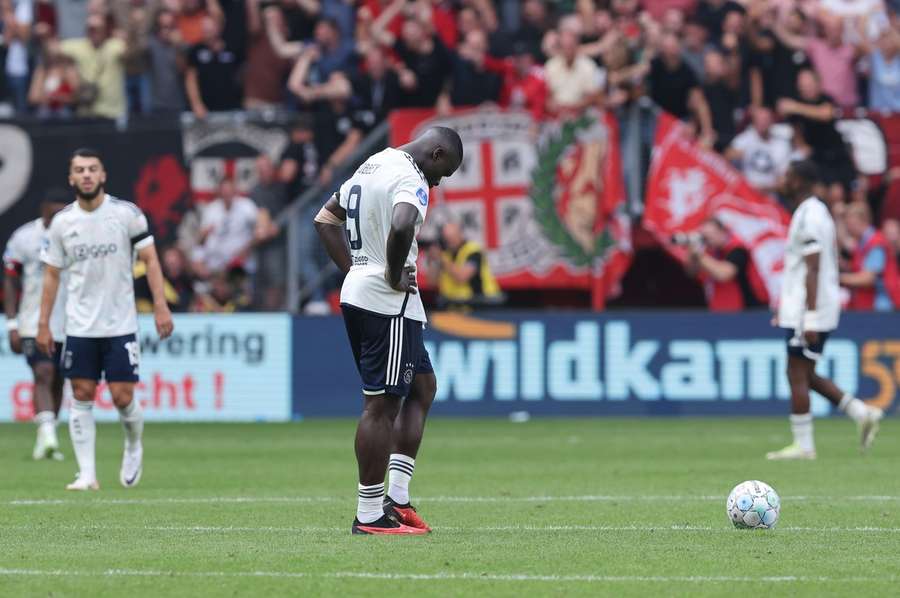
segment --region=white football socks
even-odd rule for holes
[[[381,518],[384,514],[383,508],[384,488],[384,483],[367,486],[358,484],[358,499],[357,520],[364,524],[373,522]]]
[[[55,444],[56,440],[56,414],[52,411],[41,411],[36,414],[34,420],[38,427],[38,434],[48,439],[52,439]]]
[[[398,505],[404,505],[409,503],[409,484],[414,473],[415,459],[399,453],[390,454],[389,469],[389,486],[387,495]]]
[[[814,451],[813,422],[813,417],[810,412],[805,414],[790,414],[790,420],[791,428],[795,442],[803,451]]]
[[[138,450],[141,446],[141,442],[144,424],[143,413],[142,409],[137,399],[133,399],[127,406],[118,408],[121,423],[125,432],[125,451],[131,451]]]
[[[80,472],[80,479],[84,479],[90,482],[96,481],[95,456],[96,425],[92,411],[93,401],[82,401],[72,400],[69,420],[69,428],[74,451]]]
[[[857,422],[861,421],[867,416],[868,408],[864,402],[854,397],[848,393],[843,396],[839,404],[839,409],[845,413],[852,419]]]

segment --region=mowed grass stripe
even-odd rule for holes
[[[7,502],[9,506],[91,505],[191,504],[294,503],[344,503],[352,501],[352,496],[266,496],[254,497],[250,496],[218,497],[153,497],[124,499],[114,498],[91,498],[87,496],[83,499],[72,498],[58,499],[14,499]],[[417,502],[426,503],[510,503],[587,502],[688,501],[724,501],[726,495],[584,495],[554,496],[539,495],[533,496],[437,496],[416,498]],[[900,496],[881,495],[827,496],[813,496],[792,496],[782,497],[782,501],[813,501],[833,503],[839,503],[843,501],[864,502],[883,502],[900,501]]]
[[[579,583],[720,583],[861,583],[871,582],[884,583],[895,583],[899,578],[895,576],[865,576],[849,577],[813,576],[642,576],[586,574],[582,575],[550,575],[514,573],[499,574],[464,572],[408,573],[388,573],[351,571],[331,572],[259,571],[168,571],[133,569],[109,569],[96,571],[49,569],[10,569],[0,568],[0,576],[11,577],[143,577],[226,578],[230,577],[245,578],[280,578],[371,579],[411,581],[467,581]]]

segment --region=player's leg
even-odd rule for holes
[[[120,470],[120,483],[127,488],[134,487],[139,483],[142,473],[144,417],[140,402],[134,399],[134,388],[138,380],[139,362],[139,349],[135,334],[106,339],[104,347],[103,364],[105,374],[114,403],[119,413],[125,436],[122,464]]]
[[[781,450],[768,453],[767,458],[771,460],[802,459],[814,459],[816,455],[813,434],[813,418],[810,409],[810,383],[815,367],[815,356],[803,342],[802,337],[789,330],[788,339],[788,352],[787,375],[791,396],[791,409],[790,422],[793,439],[793,443]]]
[[[394,448],[389,460],[389,485],[385,503],[386,508],[393,508],[397,513],[404,524],[430,531],[430,528],[413,507],[410,500],[409,487],[415,468],[415,461],[424,432],[425,422],[436,392],[436,380],[433,372],[416,374],[409,393],[400,410],[394,424]]]
[[[363,384],[364,408],[358,424],[355,445],[359,476],[357,515],[350,530],[355,534],[417,534],[426,532],[401,524],[393,513],[386,514],[383,505],[385,476],[392,445],[393,428],[404,392],[396,392],[396,386],[389,385],[388,377],[396,375],[402,344],[402,334],[399,325],[400,318],[379,317],[348,306],[342,306],[348,337]]]
[[[92,410],[96,391],[97,380],[85,378],[71,378],[74,399],[69,413],[69,430],[74,452],[79,469],[76,481],[67,486],[67,490],[99,490],[96,474],[95,457],[96,425]]]
[[[95,456],[96,425],[92,410],[96,392],[97,383],[102,373],[100,362],[99,339],[67,336],[62,360],[63,373],[71,382],[73,398],[69,416],[69,432],[79,469],[76,481],[66,487],[70,490],[95,490],[99,488],[96,477]]]
[[[37,438],[33,455],[34,459],[52,458],[59,453],[59,446],[56,431],[56,419],[57,411],[53,395],[55,379],[57,375],[57,369],[51,361],[43,360],[32,365],[34,384],[33,396],[35,416],[35,421],[38,425]]]
[[[817,374],[813,371],[810,382],[811,389],[825,397],[830,402],[842,411],[857,424],[860,434],[860,447],[864,451],[871,447],[880,426],[880,422],[883,417],[883,411],[876,407],[869,406],[851,394],[843,391],[832,381]]]

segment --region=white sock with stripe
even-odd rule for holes
[[[92,412],[93,402],[72,400],[69,421],[69,428],[73,446],[80,473],[80,479],[84,479],[90,482],[96,481],[95,458],[95,448],[96,426],[94,417]]]
[[[414,473],[415,459],[399,453],[390,454],[389,469],[389,484],[388,495],[396,504],[403,505],[409,503],[409,484]]]
[[[813,417],[810,412],[805,414],[791,414],[790,419],[791,427],[795,443],[799,445],[804,451],[814,451],[813,421]]]
[[[375,522],[384,515],[383,507],[384,489],[384,483],[367,486],[358,483],[358,499],[357,520],[363,524]]]

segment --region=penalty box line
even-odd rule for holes
[[[660,576],[574,575],[506,574],[473,573],[469,572],[406,573],[344,572],[321,573],[278,571],[168,571],[129,569],[110,569],[95,571],[67,570],[14,569],[0,568],[0,577],[72,577],[107,578],[128,577],[213,578],[361,579],[407,581],[475,581],[508,582],[593,583],[823,583],[863,583],[867,582],[894,583],[899,580],[896,576],[876,577],[782,576]]]

